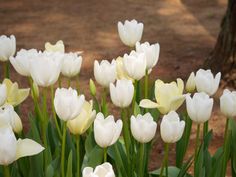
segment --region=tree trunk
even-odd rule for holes
[[[205,60],[204,67],[204,68],[209,69],[210,69],[215,73],[221,71],[223,75],[224,74],[229,73],[232,69],[236,67],[236,55],[235,57],[236,51],[236,0],[228,0],[228,5],[226,13],[221,23],[221,30],[218,36],[218,38],[214,48],[209,57]]]

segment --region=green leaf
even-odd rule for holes
[[[54,175],[54,173],[55,169],[54,169],[52,164],[50,164],[47,168],[46,173],[46,177],[53,177]]]
[[[73,177],[72,168],[72,149],[69,154],[68,160],[67,169],[66,177]]]
[[[176,167],[172,166],[169,166],[168,169],[168,177],[178,177],[179,173],[180,173],[180,169]],[[153,171],[149,173],[150,175],[155,177],[159,177],[161,171],[160,167],[159,169]],[[191,177],[191,175],[187,174],[186,173],[185,177]],[[166,172],[165,168],[164,171],[163,176],[166,176],[165,172]]]
[[[134,116],[136,116],[141,113],[141,111],[139,105],[138,106],[137,102],[135,102],[134,111]]]

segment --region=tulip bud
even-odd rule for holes
[[[50,52],[60,52],[64,53],[65,52],[65,48],[64,44],[62,40],[60,40],[55,43],[57,44],[54,44],[54,45],[49,42],[46,42],[45,45],[45,51]]]
[[[5,61],[9,60],[9,58],[15,54],[16,48],[16,40],[14,35],[12,35],[9,37],[8,37],[4,35],[0,36],[0,61],[6,62]]]
[[[221,111],[226,117],[231,118],[235,117],[236,115],[236,91],[232,91],[232,92],[227,89],[225,89],[222,96],[220,98],[220,107]]]
[[[139,23],[135,20],[134,19],[130,21],[126,20],[123,25],[121,22],[118,22],[118,30],[119,36],[122,42],[126,45],[132,47],[134,47],[136,43],[137,42],[141,40],[144,26],[143,23]]]
[[[189,77],[186,83],[186,91],[190,93],[193,93],[196,87],[195,81],[195,77],[194,72],[192,72]]]
[[[209,97],[210,96],[203,92],[199,92],[201,93],[195,93],[191,99],[190,95],[189,93],[186,97],[186,105],[188,114],[191,120],[192,119],[194,122],[199,123],[203,123],[209,120],[212,112],[213,104],[213,99]]]
[[[84,95],[77,96],[77,91],[71,88],[67,89],[63,88],[57,88],[55,94],[54,100],[54,104],[55,110],[57,114],[60,119],[66,121],[71,120],[77,117],[79,114],[81,110],[85,100],[85,99]]]
[[[121,133],[123,124],[121,120],[118,120],[116,123],[113,116],[111,115],[104,119],[104,115],[102,113],[98,113],[94,122],[94,132],[95,140],[98,145],[103,148],[105,148],[114,144],[118,139]]]
[[[93,172],[93,168],[89,167],[85,167],[83,170],[83,177],[94,177],[92,176],[96,177],[94,176],[99,177],[115,177],[115,173],[114,172],[111,164],[107,162],[106,162],[101,165],[96,166],[95,170]]]
[[[0,84],[0,106],[2,106],[5,102],[7,98],[7,88],[5,84]]]
[[[133,116],[131,118],[131,131],[134,138],[139,142],[143,143],[147,143],[151,141],[154,137],[156,132],[157,124],[153,119],[153,118],[150,113],[146,113],[146,114],[142,116],[141,114],[137,115],[137,117]]]
[[[185,122],[184,121],[180,121],[180,119],[178,115],[175,111],[172,111],[170,112],[162,118],[161,124],[160,126],[161,136],[162,140],[166,143],[174,143],[178,141],[179,141],[183,134],[185,126]]]
[[[93,80],[91,78],[89,84],[90,88],[90,92],[92,96],[96,96],[96,87]]]
[[[116,85],[116,87],[112,82],[110,85],[110,93],[111,99],[114,105],[115,105],[122,108],[128,107],[131,103],[133,98],[134,92],[134,87],[131,80],[127,80],[123,79],[124,80],[117,80]]]
[[[32,99],[34,97],[33,92],[34,90],[35,97],[38,98],[39,96],[39,90],[38,86],[34,81],[33,84],[33,89],[32,87],[33,91],[31,93]]]

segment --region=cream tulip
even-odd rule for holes
[[[116,85],[116,86],[112,83],[110,83],[110,93],[111,99],[114,105],[115,105],[122,108],[128,107],[131,103],[133,98],[134,92],[134,87],[131,80],[128,80],[125,79],[121,80],[117,80]]]
[[[14,35],[12,35],[9,37],[8,37],[4,35],[0,36],[0,61],[6,62],[5,61],[9,60],[9,58],[15,54],[16,48],[16,40]]]
[[[5,102],[7,98],[7,88],[5,84],[0,84],[0,106],[2,106]]]
[[[67,122],[67,126],[72,134],[76,135],[80,135],[84,133],[90,127],[94,120],[96,115],[96,111],[94,110],[93,109],[93,102],[91,101],[89,102],[85,101],[83,105],[82,109],[79,115],[74,119]]]
[[[221,77],[221,73],[220,72],[216,74],[215,79],[212,72],[210,71],[212,70],[207,70],[199,69],[196,73],[195,80],[196,88],[198,92],[204,92],[208,94],[210,96],[214,95],[217,90],[218,89]]]
[[[146,57],[145,56],[146,60],[147,68],[148,70],[153,68],[157,63],[159,58],[160,48],[160,47],[159,43],[153,44],[151,45],[147,42],[140,44],[140,42],[137,42],[136,45],[136,51],[139,53],[144,53]]]
[[[3,126],[5,127],[0,127],[0,165],[8,165],[12,163],[22,157],[28,156],[32,156],[38,154],[44,150],[44,149],[41,145],[34,141],[30,139],[20,139],[16,140],[16,138],[10,127],[7,127]]]
[[[54,44],[54,45],[49,42],[46,42],[45,45],[45,51],[50,52],[60,52],[64,53],[65,52],[65,48],[64,44],[62,40],[60,40],[55,43],[57,44]]]
[[[122,121],[123,120],[117,120],[115,123],[114,117],[111,115],[105,118],[104,119],[104,115],[100,112],[101,113],[98,113],[94,122],[94,132],[95,140],[98,145],[103,148],[105,148],[114,144],[118,139],[121,133],[123,124]]]
[[[132,80],[133,83],[133,79],[130,77],[128,75],[124,67],[124,62],[123,57],[118,57],[116,60],[116,68],[117,76],[117,80],[127,79],[128,80]]]
[[[226,88],[223,92],[222,96],[220,98],[220,109],[221,111],[226,117],[231,118],[235,117],[236,115],[236,91],[232,91],[232,92],[227,89]]]
[[[104,163],[100,165],[96,166],[95,170],[92,169],[94,168],[89,167],[85,167],[83,170],[83,177],[115,177],[115,173],[114,172],[111,164],[107,162]]]
[[[118,30],[119,36],[122,42],[126,45],[132,47],[134,47],[136,43],[137,42],[141,40],[144,26],[143,23],[139,23],[135,20],[134,19],[130,21],[126,20],[123,25],[121,22],[118,22]]]
[[[195,80],[195,76],[194,72],[192,72],[189,77],[186,83],[186,91],[190,93],[194,92],[194,91],[196,87]]]
[[[191,99],[190,95],[189,93],[186,97],[186,105],[188,114],[190,118],[190,119],[199,124],[199,123],[203,123],[209,120],[212,112],[213,104],[213,99],[209,97],[210,96],[203,92],[199,92],[201,93],[195,93]]]
[[[184,121],[180,121],[180,119],[178,115],[175,111],[172,111],[170,112],[162,118],[161,124],[160,127],[161,136],[162,140],[166,143],[174,143],[178,141],[179,141],[183,134],[185,126],[185,122]]]
[[[124,62],[124,67],[128,75],[135,80],[139,80],[145,75],[146,67],[146,57],[144,53],[139,53],[134,51],[130,51],[132,52],[128,55],[129,54],[125,54],[123,58]]]
[[[57,88],[55,94],[54,100],[54,104],[55,110],[57,114],[60,119],[66,121],[71,120],[77,117],[81,111],[84,103],[85,99],[84,95],[80,95],[79,97],[76,90],[71,88],[67,89],[63,88]]]
[[[153,118],[150,113],[146,113],[145,115],[137,115],[137,117],[133,116],[131,116],[131,122],[130,127],[131,125],[131,131],[133,136],[138,142],[143,143],[147,143],[151,141],[154,137],[156,132],[157,127],[157,123],[153,120]]]
[[[94,64],[94,76],[97,82],[102,86],[107,88],[108,86],[109,88],[109,84],[115,82],[116,78],[116,64],[115,60],[112,60],[112,61],[110,64],[108,60],[102,60],[100,64],[99,63],[96,59],[95,61]]]
[[[141,100],[140,105],[141,107],[146,108],[158,108],[159,111],[163,114],[165,114],[171,111],[175,111],[181,106],[185,99],[185,95],[183,95],[184,84],[182,80],[181,79],[177,79],[177,84],[176,82],[166,83],[160,80],[157,80],[155,83],[155,97],[157,102],[156,103],[150,100],[146,99]]]

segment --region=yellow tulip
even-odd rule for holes
[[[28,96],[29,94],[30,89],[29,88],[23,89],[19,89],[18,84],[16,82],[12,83],[12,81],[8,79],[4,79],[3,83],[6,85],[7,89],[7,98],[6,103],[7,103],[15,107],[16,106],[23,102]]]
[[[141,100],[140,105],[141,107],[146,108],[158,108],[159,111],[163,114],[165,114],[171,111],[175,111],[181,106],[185,99],[185,95],[183,95],[184,84],[182,79],[177,79],[177,84],[176,82],[166,83],[160,80],[157,80],[155,83],[155,94],[156,102],[146,99]]]
[[[129,77],[124,67],[123,59],[122,57],[118,57],[116,60],[116,65],[117,79],[120,80],[125,79],[134,81],[131,77]]]
[[[93,105],[92,101],[88,102],[89,101],[85,101],[82,108],[81,113],[74,119],[68,121],[67,124],[68,127],[71,133],[75,135],[80,135],[84,133],[90,126],[93,122],[95,118],[96,114],[96,112],[97,111],[93,110]]]
[[[54,45],[48,42],[45,43],[45,51],[50,52],[63,52],[64,53],[65,52],[65,48],[64,44],[62,40],[60,40],[55,43],[57,44],[54,44]]]

